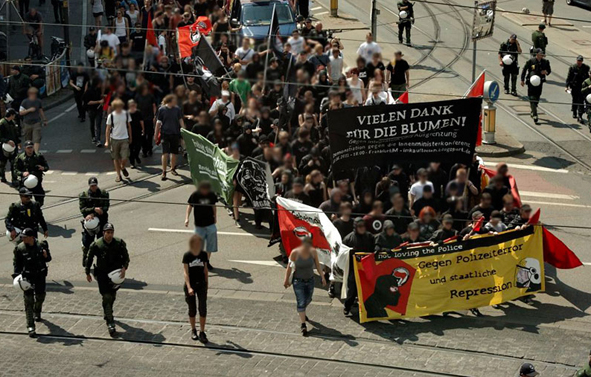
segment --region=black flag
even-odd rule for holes
[[[193,58],[196,72],[204,88],[210,96],[220,96],[220,85],[217,78],[224,76],[227,72],[223,64],[205,37],[201,37],[198,45],[193,50]]]

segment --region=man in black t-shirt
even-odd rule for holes
[[[86,110],[84,104],[83,98],[84,94],[88,88],[88,84],[90,80],[90,78],[88,74],[85,70],[83,63],[79,63],[77,68],[75,72],[71,76],[69,82],[70,87],[74,90],[74,96],[78,112],[78,117],[81,122],[85,122]]]
[[[409,71],[410,67],[406,60],[402,59],[403,55],[401,51],[395,51],[395,59],[391,62],[390,62],[386,68],[387,73],[386,76],[386,80],[388,83],[393,97],[398,98],[402,94],[407,91],[410,85],[409,78]]]
[[[217,209],[215,205],[218,202],[217,197],[212,191],[210,182],[206,181],[200,182],[197,190],[189,197],[188,204],[186,211],[185,226],[188,227],[189,223],[189,219],[192,209],[194,214],[194,219],[195,233],[201,237],[208,255],[209,261],[211,258],[211,254],[218,251],[217,229],[216,225],[217,219]],[[208,261],[208,270],[214,269]]]
[[[190,249],[183,256],[182,260],[184,272],[184,283],[185,300],[188,306],[189,321],[192,329],[192,339],[195,340],[199,339],[204,344],[208,342],[205,332],[205,325],[207,309],[206,305],[208,285],[208,266],[209,260],[206,252],[202,251],[203,240],[197,235],[193,235],[189,241]],[[195,318],[199,311],[199,318],[200,332],[198,338],[195,326]]]
[[[170,163],[172,176],[178,176],[176,169],[177,155],[179,152],[181,133],[181,128],[185,128],[182,116],[182,112],[177,105],[178,100],[175,95],[167,95],[163,101],[163,105],[159,109],[156,116],[157,122],[156,121],[155,139],[159,136],[162,144],[162,173],[161,180],[165,181],[167,179],[166,174],[168,163],[168,156],[171,155]]]

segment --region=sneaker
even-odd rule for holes
[[[335,289],[334,284],[331,283],[328,290],[328,295],[330,298],[334,298],[335,296]]]
[[[28,336],[31,338],[36,338],[37,335],[34,327],[28,327]]]
[[[214,268],[210,263],[209,261],[207,264],[207,266],[209,271],[213,271],[214,269]]]
[[[95,146],[100,148],[101,146],[102,148],[102,144],[100,140],[97,140],[95,144]]]
[[[91,141],[93,145],[96,145],[97,141],[97,139],[96,138],[92,138],[92,141]]]
[[[116,331],[116,328],[114,323],[112,323],[107,325],[109,334],[112,336],[115,335]]]
[[[42,320],[40,312],[39,314],[35,314],[34,317],[34,321],[37,322],[41,322]]]
[[[197,330],[196,329],[192,329],[191,339],[195,341],[199,339],[197,332]]]
[[[476,308],[474,309],[470,309],[470,312],[474,315],[478,317],[482,317],[484,315],[479,311],[480,310]]]
[[[199,334],[199,341],[203,344],[207,344],[208,342],[207,336],[206,335],[204,331],[200,331]]]
[[[301,332],[304,337],[307,337],[308,336],[308,332],[307,327],[305,323],[302,323],[301,326]]]
[[[535,124],[539,124],[539,120],[538,116],[534,116],[533,119],[533,120]]]
[[[238,228],[242,228],[242,226],[240,222],[240,219],[236,220],[235,221],[235,226]]]
[[[136,164],[139,165],[142,163],[140,159],[138,158],[140,157],[136,158]]]
[[[575,113],[572,115],[573,119],[577,119],[578,118],[576,113]]]
[[[174,176],[178,176],[179,175],[175,169],[171,169],[170,173]]]
[[[345,308],[343,309],[343,313],[345,316],[349,316],[351,314],[350,309]]]
[[[512,96],[518,96],[517,92],[515,91],[517,90],[512,90],[511,93]]]
[[[504,92],[505,94],[509,94],[510,93],[509,89],[505,89]]]
[[[126,178],[129,177],[129,174],[127,170],[125,169],[127,168],[122,168],[121,170],[123,174]]]
[[[161,177],[162,182],[163,181],[166,181],[167,179],[166,175],[164,173]]]
[[[117,183],[121,182],[122,179],[120,175],[118,175],[115,180],[116,184]]]

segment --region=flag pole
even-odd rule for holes
[[[266,89],[267,81],[267,72],[269,56],[269,51],[271,47],[271,35],[273,32],[273,27],[274,21],[276,14],[276,4],[274,4],[273,7],[273,13],[269,29],[267,44],[267,51],[265,57],[264,79],[263,82]],[[263,94],[265,91],[264,89]]]

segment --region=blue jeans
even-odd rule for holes
[[[194,233],[198,235],[202,238],[204,250],[207,252],[218,252],[217,228],[215,223],[206,227],[195,227]]]
[[[304,312],[307,306],[311,303],[314,290],[314,279],[313,277],[309,279],[303,279],[293,278],[293,288],[296,296],[297,308],[297,312]]]

